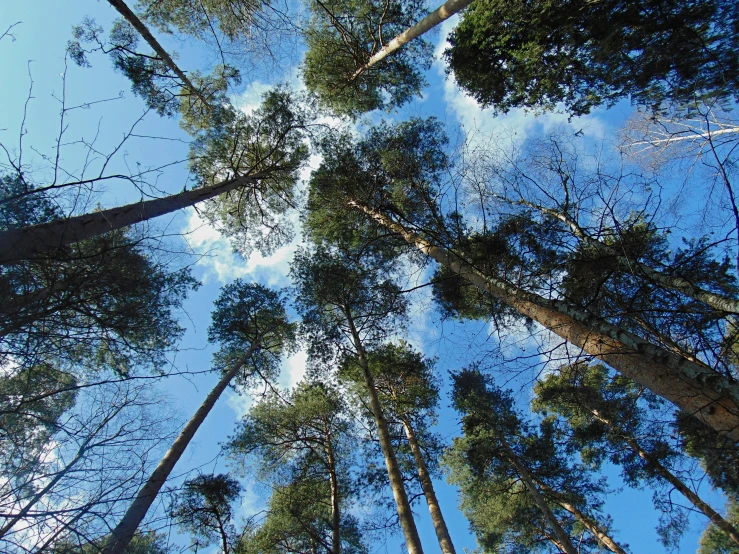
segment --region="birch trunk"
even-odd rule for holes
[[[403,532],[409,554],[423,554],[422,547],[411,509],[404,486],[402,477],[393,448],[387,422],[382,410],[373,378],[370,372],[366,354],[350,313],[345,308],[345,312],[359,360],[370,401],[370,404],[377,428],[379,441],[381,445],[401,527]]]
[[[362,211],[382,226],[400,235],[408,242],[444,266],[449,268],[481,290],[487,292],[524,315],[532,319],[585,352],[600,359],[620,372],[671,402],[681,409],[696,416],[718,432],[739,441],[739,385],[704,364],[696,363],[671,353],[609,323],[580,310],[561,301],[551,300],[523,290],[497,278],[483,274],[460,256],[444,248],[433,245],[383,214],[350,200],[348,206]]]
[[[108,0],[111,5],[129,22],[156,53],[178,77],[184,84],[190,93],[198,97],[209,110],[211,105],[201,94],[181,69],[177,65],[167,52],[151,34],[146,26],[122,0]]]
[[[228,192],[247,184],[255,184],[262,174],[234,178],[214,185],[203,187],[157,199],[133,203],[128,205],[57,220],[47,223],[0,232],[0,264],[34,258],[49,254],[71,243],[81,241],[179,210]]]
[[[252,344],[246,352],[219,381],[209,394],[191,419],[190,419],[142,488],[141,488],[117,527],[112,531],[110,539],[103,550],[103,554],[122,554],[133,537],[135,532],[176,464],[196,432],[226,388],[256,349],[258,344]]]
[[[334,554],[341,554],[341,549],[340,524],[341,519],[340,512],[338,482],[336,472],[336,464],[333,447],[331,441],[331,436],[327,425],[324,429],[326,436],[326,450],[329,473],[331,497],[332,544],[331,552]]]
[[[380,50],[373,55],[365,64],[355,71],[351,79],[352,81],[356,80],[359,76],[410,41],[422,35],[440,23],[444,21],[471,4],[473,0],[449,0],[415,25],[414,25],[395,37]]]
[[[409,421],[406,417],[402,417],[401,419],[417,468],[419,478],[422,488],[429,510],[440,547],[443,554],[456,554],[450,535],[441,511],[423,454],[414,431]]]

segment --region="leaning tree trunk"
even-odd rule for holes
[[[366,63],[356,70],[351,79],[353,81],[362,74],[410,41],[422,35],[437,25],[471,4],[473,0],[449,0],[415,25],[414,25],[395,37],[380,50],[370,57]]]
[[[512,450],[503,436],[499,435],[498,438],[510,462],[513,466],[538,507],[548,522],[557,539],[558,546],[567,554],[579,554],[573,545],[568,534],[563,529],[554,515],[546,501],[536,486],[532,477],[524,465],[520,463],[514,451]]]
[[[190,92],[201,100],[206,108],[210,108],[210,103],[206,100],[181,69],[177,65],[168,53],[158,42],[150,32],[146,26],[122,0],[108,0],[111,5],[129,22],[156,53],[179,78]]]
[[[187,423],[181,432],[144,485],[140,490],[120,522],[112,532],[111,537],[103,550],[103,554],[122,554],[133,537],[137,529],[174,467],[181,457],[192,438],[226,388],[249,358],[258,347],[257,343],[253,343],[242,357],[222,377],[206,398],[194,415]]]
[[[620,372],[686,411],[696,416],[718,432],[739,441],[739,386],[708,366],[687,360],[562,301],[547,299],[519,288],[495,277],[484,274],[456,253],[432,244],[385,215],[354,201],[348,201],[349,207],[361,210],[382,226],[398,234],[408,242],[444,266],[449,268],[481,290],[488,293],[593,356],[600,359]]]
[[[401,419],[417,468],[419,479],[429,510],[440,547],[443,554],[456,554],[450,535],[441,511],[422,451],[419,444],[414,430],[407,417],[402,416]]]
[[[359,360],[370,401],[370,405],[377,428],[379,440],[383,453],[400,523],[405,539],[409,554],[423,554],[422,547],[411,509],[404,486],[402,477],[393,448],[387,422],[381,407],[373,377],[370,372],[366,354],[362,345],[360,337],[350,313],[346,310],[345,312]]]
[[[236,189],[241,186],[256,183],[263,174],[255,174],[248,176],[242,176],[213,185],[202,187],[157,199],[133,203],[128,205],[57,220],[47,223],[0,232],[0,265],[40,257],[50,254],[71,243],[81,241],[185,208]]]

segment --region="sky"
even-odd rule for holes
[[[147,171],[151,187],[140,191],[119,183],[79,198],[78,211],[136,201],[143,196],[178,192],[187,182],[187,138],[175,121],[148,114],[130,130],[144,112],[143,103],[132,95],[128,82],[102,57],[91,58],[94,67],[85,69],[68,64],[65,88],[62,81],[65,69],[64,50],[73,26],[89,15],[107,29],[115,15],[106,1],[74,1],[30,0],[26,2],[3,2],[0,8],[0,31],[19,21],[0,43],[0,74],[3,78],[0,112],[0,141],[14,153],[21,151],[36,182],[48,182],[55,177],[48,169],[60,130],[64,129],[61,168],[70,173],[100,171],[102,156],[84,157],[91,143],[99,153],[114,150],[127,132],[132,135],[109,162],[106,171]],[[155,221],[157,231],[166,235],[184,234],[194,272],[204,285],[187,300],[182,324],[188,329],[171,364],[176,370],[198,372],[208,369],[212,352],[206,337],[212,304],[223,285],[237,278],[257,281],[271,287],[289,286],[289,262],[300,243],[300,237],[266,257],[254,252],[247,260],[233,253],[227,241],[192,209]],[[435,35],[437,60],[429,70],[423,96],[394,114],[370,114],[369,121],[383,118],[398,121],[410,116],[436,116],[451,129],[460,128],[467,138],[486,140],[492,133],[502,140],[518,140],[565,125],[590,145],[607,144],[632,110],[626,102],[570,121],[562,113],[539,116],[518,110],[497,118],[456,87],[440,58],[446,35],[455,24],[455,18],[444,23]],[[440,374],[460,368],[491,351],[496,338],[485,323],[442,322],[432,308],[428,288],[417,293],[408,339],[430,357],[437,356]],[[237,418],[247,411],[252,398],[230,392],[216,405],[175,470],[179,477],[197,468],[206,473],[228,470],[218,445],[227,440]],[[626,490],[609,498],[606,509],[613,517],[618,534],[635,552],[662,552],[654,531],[657,519],[651,504],[651,492]],[[159,390],[183,423],[195,410],[217,378],[213,375],[197,375],[186,378],[170,378]],[[458,553],[476,546],[463,515],[456,509],[457,492],[441,479],[434,482]],[[276,80],[255,72],[234,95],[233,102],[247,111]],[[279,384],[291,388],[304,376],[306,354],[299,352],[285,359]],[[179,64],[187,69],[205,61],[201,50],[159,34],[165,47],[179,51]],[[449,407],[447,378],[442,393],[439,433],[449,438],[458,432],[457,417]],[[416,505],[420,531],[426,552],[439,551],[425,505]],[[240,514],[245,517],[264,506],[260,490],[246,483]],[[695,516],[679,551],[694,553],[704,522]],[[373,552],[402,552],[400,535],[391,537],[387,545],[373,545]],[[283,68],[278,80],[300,87],[296,65]],[[304,179],[321,160],[314,156],[303,174]],[[62,101],[70,109],[61,123],[59,116]],[[703,489],[719,507],[720,496]]]

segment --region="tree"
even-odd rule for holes
[[[58,394],[44,402],[29,403],[22,421],[17,414],[3,414],[3,422],[13,423],[3,441],[11,465],[3,466],[0,494],[0,509],[5,516],[0,529],[0,550],[11,553],[46,551],[52,543],[93,543],[99,549],[101,537],[106,534],[151,468],[151,460],[172,437],[160,399],[154,397],[147,382],[129,380],[81,389],[74,394]],[[25,392],[32,386],[38,393],[58,376],[50,373],[48,381],[43,383],[36,372],[36,383],[26,383]],[[30,426],[31,436],[38,436],[39,441],[31,440],[26,444],[5,442],[24,440]],[[57,418],[53,420],[36,421],[35,416]],[[53,410],[41,409],[40,405],[53,406]]]
[[[324,104],[338,114],[354,116],[375,109],[389,109],[403,105],[425,85],[419,68],[426,69],[431,65],[432,45],[424,40],[414,41],[385,60],[381,68],[370,67],[368,62],[386,46],[386,37],[393,37],[411,25],[422,12],[423,4],[417,1],[403,3],[395,1],[390,2],[346,0],[317,1],[311,4],[312,17],[305,32],[305,40],[308,48],[303,67],[303,77],[309,91],[316,93]]]
[[[736,546],[724,532],[712,523],[706,529],[700,539],[700,547],[697,554],[730,554],[736,551]],[[735,526],[739,525],[739,508],[735,501],[730,501],[728,507],[727,519]]]
[[[235,530],[231,524],[232,514],[231,504],[239,498],[241,491],[241,486],[236,480],[225,474],[217,475],[200,475],[185,482],[180,493],[175,498],[169,509],[169,514],[174,520],[178,526],[195,536],[194,543],[198,547],[220,542],[224,554],[232,553],[235,542]]]
[[[690,104],[695,98],[729,100],[739,95],[739,63],[736,34],[731,30],[736,26],[739,15],[733,2],[715,0],[662,2],[645,0],[625,6],[615,1],[592,3],[584,1],[566,1],[528,3],[487,0],[474,3],[449,37],[450,46],[445,55],[459,85],[483,105],[491,105],[500,113],[515,107],[553,110],[560,101],[571,115],[580,115],[603,103],[609,105],[629,96],[633,102],[658,110],[665,103]]]
[[[659,405],[659,400],[629,379],[620,376],[610,379],[606,367],[577,364],[548,376],[535,386],[536,399],[533,406],[538,410],[564,418],[571,429],[570,444],[589,462],[600,465],[606,456],[612,463],[622,466],[625,480],[636,487],[643,481],[664,481],[676,489],[739,545],[739,532],[680,479],[670,467],[679,453],[654,426],[649,425],[645,408],[640,403]],[[671,525],[662,535],[668,545],[680,535],[676,526]]]
[[[604,548],[621,554],[625,552],[609,535],[608,527],[594,513],[603,502],[597,498],[605,493],[602,483],[593,482],[583,466],[572,463],[557,445],[552,428],[544,424],[537,434],[520,417],[513,406],[512,396],[493,386],[477,369],[467,369],[453,375],[454,384],[453,399],[455,408],[462,413],[463,437],[456,439],[444,462],[451,468],[450,481],[462,488],[462,505],[484,547],[491,550],[498,548],[510,537],[514,544],[524,548],[537,548],[538,537],[542,536],[566,552],[577,552],[571,538],[588,533],[578,541],[580,548],[597,551]]]
[[[220,297],[216,302],[212,325],[209,330],[209,341],[221,343],[221,349],[214,355],[216,369],[222,373],[222,377],[181,432],[131,504],[124,516],[112,532],[111,537],[103,550],[108,554],[121,553],[131,539],[160,490],[197,430],[227,387],[234,380],[243,387],[252,382],[272,379],[279,370],[279,360],[281,353],[290,348],[294,337],[294,327],[288,320],[283,300],[279,294],[260,285],[246,283],[238,280],[224,288]]]
[[[124,552],[124,554],[170,554],[172,549],[166,546],[166,537],[153,532],[135,535]],[[50,552],[53,554],[97,554],[100,550],[93,544],[80,541],[60,541],[52,545]]]
[[[263,548],[278,548],[279,543],[287,540],[315,542],[316,547],[330,554],[338,554],[343,551],[363,551],[355,519],[344,510],[354,495],[349,480],[349,468],[352,462],[352,426],[345,414],[345,406],[338,391],[331,386],[318,382],[312,383],[304,382],[283,398],[276,393],[272,393],[255,405],[241,422],[228,444],[231,457],[242,463],[251,457],[256,458],[257,473],[272,484],[273,492],[267,518],[248,543],[261,544]]]
[[[379,399],[390,424],[399,425],[406,437],[419,482],[426,500],[442,554],[454,554],[455,550],[437,498],[431,478],[432,472],[436,465],[436,456],[441,449],[438,439],[429,429],[435,420],[438,403],[439,389],[433,370],[434,361],[424,358],[406,343],[385,344],[368,352],[368,363],[374,379]],[[352,370],[350,365],[342,376],[359,384],[364,380]]]
[[[297,172],[308,156],[302,135],[308,120],[306,114],[295,107],[295,100],[284,89],[266,93],[261,108],[251,115],[229,110],[229,116],[219,128],[206,130],[193,144],[193,170],[199,184],[198,188],[165,197],[77,216],[64,217],[47,222],[0,231],[0,265],[27,259],[53,257],[66,245],[88,239],[184,208],[225,194],[226,200],[211,207],[215,219],[232,220],[237,226],[232,232],[240,237],[241,247],[249,242],[243,237],[254,231],[258,237],[262,234],[251,226],[262,219],[275,230],[268,238],[252,238],[257,243],[272,247],[285,237],[285,231],[277,226],[276,219],[292,206],[293,188],[297,180]],[[241,209],[233,214],[234,205]]]
[[[296,306],[301,316],[309,344],[309,353],[318,360],[343,359],[360,367],[383,454],[396,507],[408,550],[411,554],[422,553],[422,548],[393,447],[387,419],[382,408],[367,357],[367,351],[398,329],[394,326],[401,323],[405,315],[406,303],[396,284],[391,279],[381,279],[379,271],[391,269],[382,259],[366,259],[349,252],[345,253],[319,248],[313,252],[303,251],[296,254],[291,271],[296,287]]]
[[[457,248],[459,243],[455,218],[449,226],[436,202],[438,194],[438,176],[444,166],[434,161],[444,159],[443,152],[439,152],[438,125],[433,122],[416,121],[395,127],[381,126],[369,135],[373,141],[341,142],[335,151],[326,151],[324,161],[311,184],[311,195],[325,199],[324,212],[334,211],[338,221],[353,210],[365,214],[371,225],[378,225],[386,232],[403,239],[413,248],[434,260],[521,315],[537,322],[587,353],[599,358],[627,376],[631,377],[682,409],[690,411],[718,431],[734,439],[739,437],[739,391],[733,381],[698,360],[693,361],[672,353],[597,316],[564,300],[547,298],[501,277],[497,272],[483,272],[466,257],[467,253]],[[388,169],[400,172],[402,178],[395,180]],[[360,158],[359,152],[371,154]]]

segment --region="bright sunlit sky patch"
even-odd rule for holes
[[[38,183],[52,180],[42,156],[52,153],[58,131],[65,43],[71,36],[71,27],[89,14],[107,29],[116,14],[107,2],[38,0],[30,2],[4,2],[0,15],[0,32],[13,22],[23,22],[12,30],[17,40],[0,41],[0,73],[3,77],[0,111],[0,139],[14,151],[18,151],[21,123],[32,76],[33,90],[23,131],[24,150],[29,171]],[[298,214],[290,216],[298,232],[294,240],[267,257],[255,252],[245,259],[232,251],[230,244],[192,208],[155,223],[165,234],[184,233],[186,244],[182,249],[198,254],[188,259],[203,286],[188,299],[183,322],[188,331],[172,363],[180,370],[201,371],[209,367],[212,350],[206,341],[211,309],[221,286],[238,278],[258,282],[275,288],[289,286],[289,264],[301,241]],[[461,91],[447,74],[442,56],[446,36],[456,23],[455,17],[443,24],[435,36],[437,60],[426,74],[428,85],[421,97],[394,114],[372,114],[358,125],[386,118],[398,121],[410,116],[439,118],[450,131],[464,133],[473,140],[521,141],[534,134],[565,127],[582,136],[583,145],[610,144],[631,109],[625,102],[610,110],[598,109],[588,116],[569,120],[563,113],[540,116],[517,109],[497,118]],[[497,336],[487,324],[441,321],[433,306],[429,287],[416,290],[406,339],[432,357],[439,357],[438,368],[443,379],[439,433],[449,438],[458,432],[457,417],[449,407],[447,371],[464,367],[479,358],[489,367],[523,353],[533,356],[537,347],[524,328],[521,334],[509,332],[500,351]],[[131,94],[128,82],[113,71],[105,57],[92,57],[93,69],[69,68],[67,75],[67,106],[123,96],[122,99],[73,110],[69,115],[63,168],[77,175],[83,168],[85,145],[76,141],[93,142],[100,152],[109,152],[144,112],[143,104]],[[179,192],[188,181],[186,136],[175,122],[150,113],[137,125],[135,135],[111,162],[110,170],[149,172],[151,187],[142,191],[118,185],[80,199],[80,207],[86,209],[135,201],[143,196]],[[220,445],[231,435],[237,417],[246,413],[252,402],[250,395],[231,392],[213,410],[175,471],[179,476],[198,466],[203,473],[225,471],[228,465],[218,454]],[[606,509],[613,517],[618,536],[636,552],[661,552],[654,530],[657,520],[648,491],[626,491],[610,499]],[[216,375],[197,376],[187,379],[169,379],[164,386],[185,418],[195,410],[217,379]],[[279,80],[271,81],[269,75],[259,75],[234,94],[234,104],[247,112],[256,108],[262,94],[277,82],[301,89],[298,69],[296,65],[282,70]],[[463,516],[456,508],[456,491],[441,480],[435,482],[457,551],[477,547]],[[283,361],[280,386],[292,387],[304,377],[306,354],[298,351]],[[156,33],[164,46],[181,52],[177,63],[189,69],[201,61],[197,49]],[[439,551],[425,504],[421,501],[415,507],[426,552]],[[240,516],[247,517],[264,508],[263,491],[246,482]],[[694,551],[704,522],[697,517],[682,543],[684,552]],[[424,283],[429,272],[416,272],[409,278],[408,289]],[[507,376],[508,386],[534,378],[530,371],[519,378]],[[302,176],[304,182],[321,160],[315,155]],[[394,537],[387,546],[388,553],[399,552],[400,537]],[[91,172],[102,166],[101,158],[90,163]],[[325,119],[331,125],[342,124],[334,118]]]

